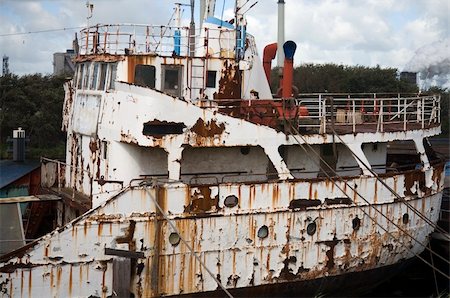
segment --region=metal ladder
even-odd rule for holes
[[[198,98],[200,99],[204,97],[204,93],[206,81],[205,82],[206,70],[206,58],[192,58],[190,61],[190,85],[191,99]]]

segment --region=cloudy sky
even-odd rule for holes
[[[420,71],[427,64],[439,65],[439,71],[450,74],[449,28],[450,0],[286,0],[286,39],[293,39],[298,45],[295,64],[308,63],[334,63],[339,64],[390,67]],[[9,56],[10,70],[19,75],[38,72],[45,73],[52,73],[52,54],[69,49],[76,29],[38,33],[19,34],[23,33],[85,26],[87,13],[85,0],[0,0],[0,54]],[[91,23],[118,23],[167,24],[172,14],[175,2],[190,2],[187,0],[89,0],[95,6]],[[256,37],[260,53],[265,44],[276,41],[276,27],[277,11],[276,0],[260,0],[248,13],[248,31]],[[216,16],[227,18],[232,15],[233,1],[218,0],[216,6]],[[189,11],[185,10],[184,17],[189,17]],[[248,6],[257,0],[249,0]],[[435,69],[428,66],[429,72]]]

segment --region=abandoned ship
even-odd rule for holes
[[[299,295],[340,286],[351,281],[353,287],[368,282],[362,277],[371,276],[375,282],[391,268],[397,268],[426,249],[429,236],[435,229],[443,193],[444,163],[431,150],[426,139],[440,133],[440,95],[344,94],[298,94],[292,85],[293,61],[296,45],[292,40],[284,42],[282,25],[277,43],[266,46],[262,60],[258,53],[254,37],[248,32],[243,8],[248,1],[236,1],[235,18],[229,22],[214,17],[215,0],[202,1],[200,26],[196,29],[193,20],[188,28],[180,25],[180,5],[176,7],[174,26],[135,25],[131,24],[89,26],[81,31],[74,78],[66,82],[62,129],[67,133],[66,161],[42,159],[42,186],[64,199],[55,230],[0,258],[0,297],[145,297],[187,295],[248,295],[276,288],[297,287]],[[272,94],[269,82],[272,61],[277,53],[282,62],[282,83],[277,95]],[[388,154],[389,143],[409,140],[416,151],[409,155]],[[283,15],[284,1],[279,1],[279,13]]]

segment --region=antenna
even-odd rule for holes
[[[87,22],[87,26],[89,29],[89,21],[92,17],[93,16],[93,12],[94,4],[90,4],[89,0],[86,3],[86,8],[88,9],[87,18],[86,16]]]
[[[4,76],[5,76],[9,74],[10,73],[9,68],[9,57],[5,55],[3,57],[2,63],[3,61],[2,74]]]

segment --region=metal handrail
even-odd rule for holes
[[[314,133],[326,133],[327,125],[342,126],[352,126],[351,132],[356,133],[360,125],[374,125],[376,132],[385,132],[385,125],[392,124],[404,124],[397,130],[404,131],[408,130],[409,126],[414,125],[414,129],[423,129],[434,124],[440,124],[440,96],[433,95],[429,96],[401,97],[378,97],[374,93],[371,98],[363,97],[340,96],[336,98],[332,97],[327,94],[319,94],[312,97],[302,95],[294,99],[246,100],[228,100],[214,101],[220,112],[239,118],[276,128],[282,127],[284,122],[289,121],[296,127],[300,129],[314,129]],[[304,108],[303,112],[297,110]]]
[[[192,37],[189,32],[189,27],[163,26],[136,24],[128,24],[102,24],[91,26],[80,31],[80,54],[84,55],[95,54],[111,54],[124,55],[132,53],[145,54],[151,54],[165,56],[171,56],[175,51],[175,44],[174,39],[179,38],[179,45],[180,51],[179,56],[189,56],[189,40]],[[233,51],[235,42],[235,29],[220,28],[209,28],[197,29],[195,33],[195,49],[204,49],[205,53],[209,50],[208,45],[212,42],[216,41],[221,45],[219,50]],[[215,53],[208,53],[209,55],[222,54],[219,52]]]

